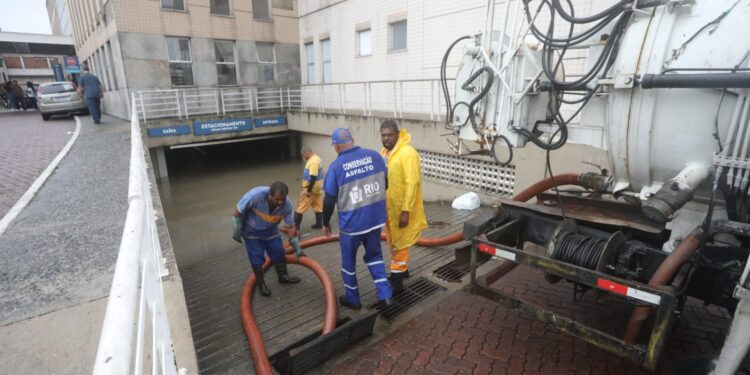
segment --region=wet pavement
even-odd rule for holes
[[[38,111],[30,111],[21,112],[6,112],[0,113],[0,173],[0,219],[4,216],[61,150],[70,138],[75,128],[75,120],[65,117],[53,118],[49,121],[43,121]]]
[[[104,125],[94,126],[89,117],[82,117],[81,133],[72,148],[30,203],[16,218],[0,238],[0,364],[0,373],[88,373],[93,362],[127,209],[127,197],[130,142],[129,122],[104,117]],[[69,119],[42,124],[46,126],[71,127]],[[28,116],[29,124],[39,116],[12,114],[10,116]]]
[[[568,335],[521,312],[462,290],[455,293],[405,324],[382,340],[350,357],[339,366],[326,370],[338,374],[600,374],[651,374],[636,364]],[[507,276],[492,286],[508,294],[553,309],[591,325],[621,335],[632,307],[618,299],[607,299],[602,303],[595,303],[593,296],[588,295],[579,303],[573,302],[572,286],[564,282],[554,285],[547,284],[540,271],[518,266]],[[730,315],[721,308],[704,306],[700,300],[688,299],[681,320],[677,323],[656,373],[667,374],[702,374],[695,371],[704,356],[718,354],[731,319]],[[750,374],[750,360],[746,359],[739,374]]]

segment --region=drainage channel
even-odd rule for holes
[[[438,291],[446,289],[430,281],[423,277],[419,277],[413,282],[404,286],[404,290],[393,298],[394,304],[382,311],[379,302],[371,305],[370,308],[379,312],[381,317],[387,320],[391,320],[411,307]]]

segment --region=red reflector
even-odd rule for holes
[[[495,248],[490,246],[486,244],[481,243],[477,245],[478,250],[491,255],[496,255]]]
[[[598,279],[597,284],[599,288],[623,295],[627,295],[628,290],[627,286],[603,279]]]

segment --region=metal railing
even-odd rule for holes
[[[413,80],[375,81],[301,85],[302,110],[307,111],[333,112],[343,114],[361,114],[369,117],[374,112],[387,113],[395,117],[403,117],[407,115],[429,115],[430,120],[439,120],[446,112],[446,107],[439,79],[421,79]],[[448,80],[448,85],[452,98],[454,89],[454,79]]]
[[[182,88],[178,89],[137,91],[133,95],[136,113],[141,121],[147,121],[168,118],[187,119],[199,116],[212,115],[221,116],[236,112],[251,112],[265,110],[273,110],[300,109],[302,100],[300,86],[275,87],[255,86],[248,87],[210,88]]]
[[[297,85],[282,87],[255,86],[219,88],[186,88],[163,90],[138,91],[134,93],[135,107],[141,121],[169,118],[187,119],[198,116],[213,115],[220,116],[238,112],[244,112],[296,110],[370,116],[374,113],[384,113],[394,117],[413,115],[429,116],[430,120],[441,120],[447,111],[439,79],[418,80],[376,81]],[[447,83],[452,97],[454,88],[454,80],[450,79]]]
[[[128,209],[97,353],[93,374],[142,374],[145,370],[153,374],[178,374],[176,366],[162,288],[162,278],[169,274],[164,265],[155,219],[139,121],[133,96],[131,127],[131,156],[129,176]]]

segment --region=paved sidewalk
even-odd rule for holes
[[[104,125],[94,127],[90,117],[82,117],[81,132],[75,144],[31,202],[16,218],[0,238],[0,374],[76,374],[90,372],[92,367],[127,209],[127,197],[130,142],[129,123],[106,116]]]
[[[441,303],[407,323],[396,331],[332,372],[338,374],[618,374],[634,374],[649,373],[633,363],[567,335],[520,312],[460,290]],[[583,303],[573,304],[571,284],[561,283],[551,286],[544,281],[541,272],[527,268],[518,267],[501,282],[506,292],[540,304],[554,306],[603,329],[614,327],[615,334],[624,328],[630,307],[609,300],[597,305],[589,294]],[[684,368],[695,369],[681,360],[686,357],[717,353],[723,343],[723,338],[731,317],[721,309],[714,307],[704,307],[700,301],[688,300],[682,319],[678,323],[660,363],[659,374],[687,374]],[[741,374],[750,374],[750,361],[746,360]]]
[[[54,118],[49,121],[44,121],[36,110],[26,112],[8,112],[0,113],[0,219],[4,216],[56,156],[69,140],[75,128],[75,120],[68,118]]]

